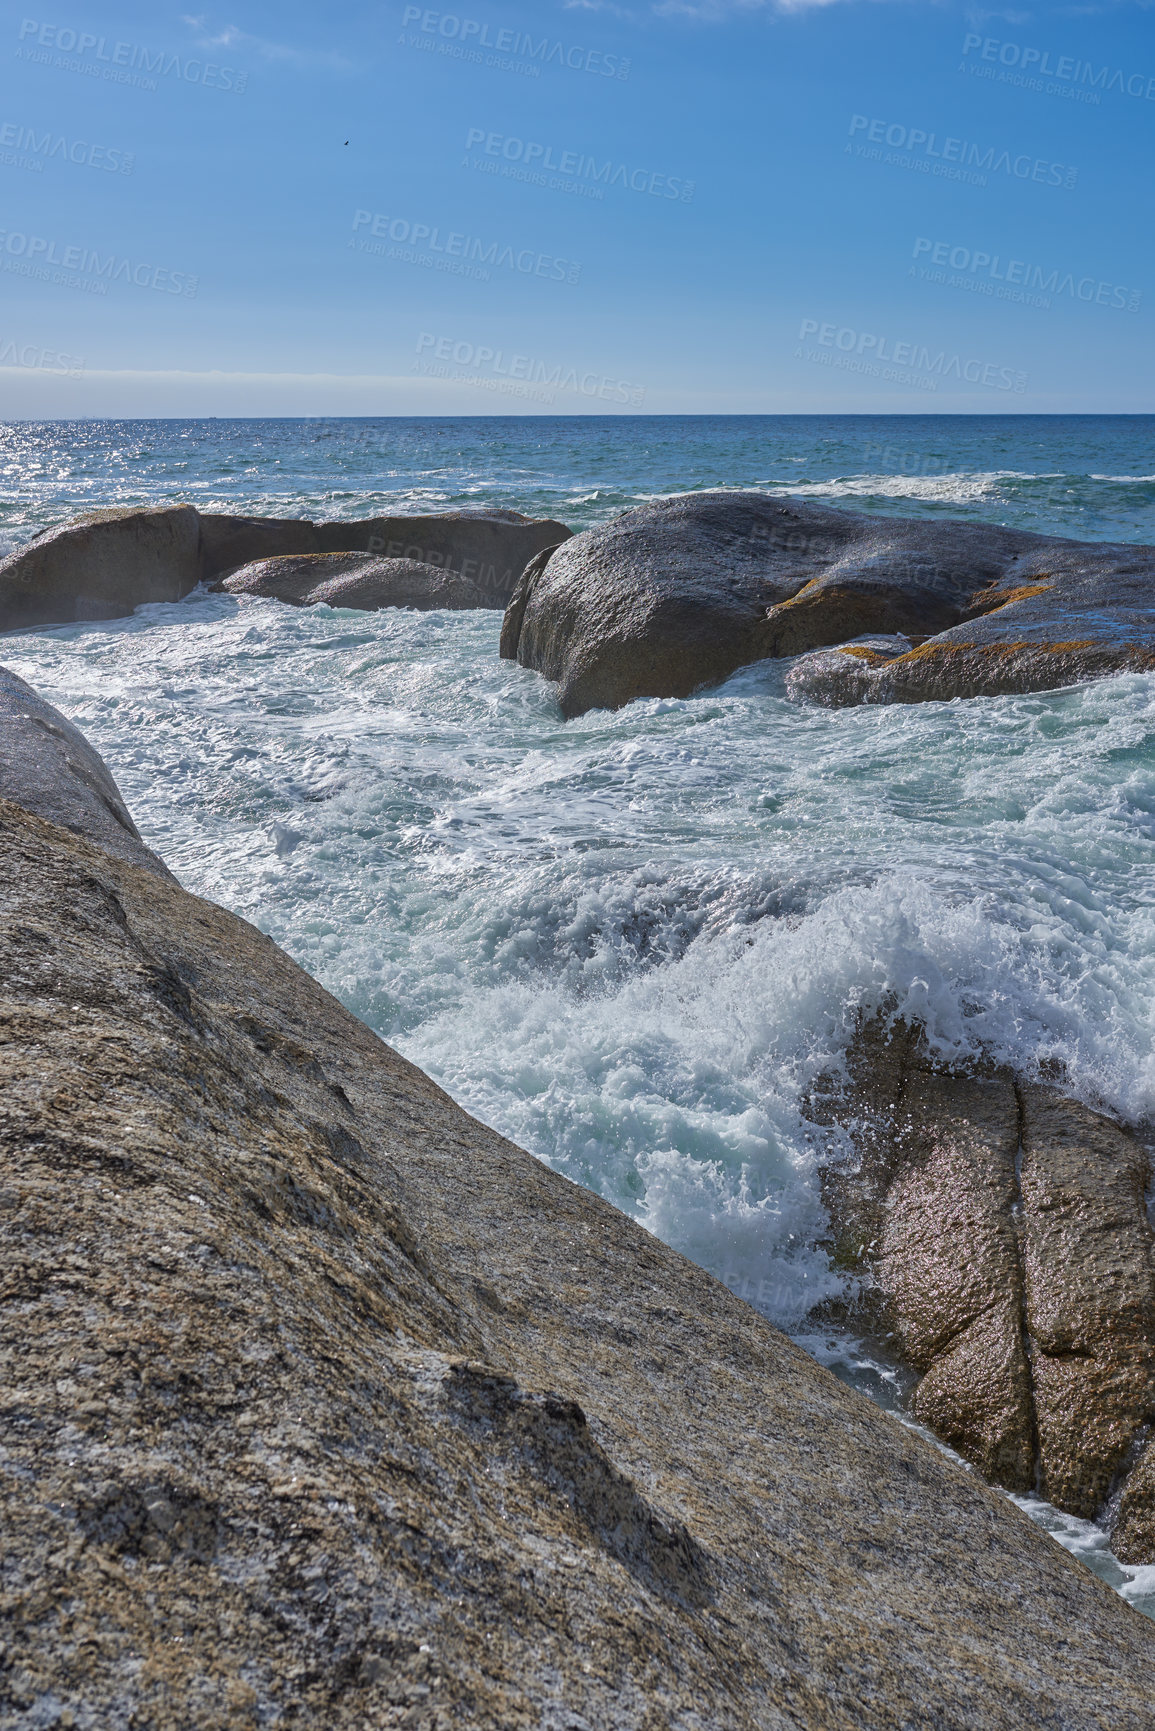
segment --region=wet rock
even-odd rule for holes
[[[1023,1259],[1039,1447],[1039,1489],[1058,1506],[1089,1517],[1103,1505],[1143,1425],[1155,1418],[1155,1238],[1146,1215],[1146,1192],[1152,1176],[1148,1152],[1114,1122],[1046,1088],[1022,1088],[1022,1153]]]
[[[1155,668],[1155,548],[1104,546],[1031,537],[1044,545],[1022,552],[1007,575],[975,593],[960,622],[917,645],[891,646],[861,641],[802,658],[787,678],[792,693],[833,705],[947,700],[1051,689],[1106,675]]]
[[[854,1041],[846,1086],[824,1105],[822,1117],[851,1127],[854,1161],[827,1169],[823,1182],[841,1265],[868,1277],[854,1310],[920,1377],[913,1399],[914,1413],[991,1479],[1014,1490],[1037,1489],[1056,1506],[1084,1517],[1110,1517],[1110,1498],[1155,1412],[1155,1237],[1145,1211],[1150,1164],[1146,1148],[1127,1130],[1045,1085],[1023,1085],[1005,1069],[958,1075],[933,1063],[915,1029],[873,1022]],[[1136,1515],[1129,1524],[1129,1560],[1155,1561],[1155,1533]]]
[[[1006,640],[990,634],[980,641],[974,627],[946,633],[898,656],[881,655],[868,644],[856,644],[803,657],[787,677],[790,693],[834,706],[873,703],[941,701],[1055,689],[1114,674],[1150,671],[1155,665],[1155,652],[1146,639],[1149,621],[1128,625],[1123,618],[1113,618],[1114,604],[1106,598],[1099,615],[1067,622],[1072,630],[1097,631],[1104,625],[1120,627],[1102,642],[1090,636],[1059,640],[1061,627],[1048,620],[1032,634]],[[1014,631],[1014,619],[999,623]]]
[[[1137,1442],[1135,1450],[1136,1460],[1124,1483],[1119,1496],[1117,1516],[1112,1529],[1112,1546],[1116,1555],[1125,1563],[1147,1563],[1155,1556],[1155,1450],[1152,1446],[1152,1428],[1149,1424]]]
[[[492,595],[456,571],[404,558],[381,558],[369,555],[360,571],[337,576],[320,584],[309,596],[309,604],[326,603],[334,607],[374,610],[386,607],[406,607],[424,610],[439,609],[466,610],[493,606]]]
[[[372,554],[346,553],[301,555],[261,561],[248,565],[224,580],[220,587],[229,593],[269,597],[305,607],[324,602],[334,607],[376,610],[386,607],[469,609],[492,607],[492,596],[458,573],[447,568],[400,558],[382,558]]]
[[[343,1731],[368,1725],[749,1730],[925,1724],[1147,1731],[1155,1632],[1010,1505],[832,1377],[707,1273],[470,1117],[246,923],[10,802],[0,802],[0,1065],[5,1236],[0,1241],[0,1492],[6,1545],[0,1699],[13,1723],[146,1724],[165,1731],[287,1723]]]
[[[700,685],[723,679],[738,666],[766,655],[766,609],[795,592],[806,580],[805,561],[833,556],[850,531],[834,511],[808,517],[803,531],[779,503],[756,494],[712,492],[654,502],[573,538],[528,568],[507,612],[502,654],[557,681],[562,712],[571,717],[594,707],[616,708],[640,696],[687,696]]]
[[[197,513],[190,505],[149,509],[130,508],[93,513],[42,533],[26,546],[0,560],[0,631],[88,620],[121,618],[141,604],[176,601],[196,587],[201,577],[200,535]]]
[[[575,538],[527,571],[509,606],[502,653],[558,682],[562,713],[575,716],[592,707],[616,708],[638,697],[684,697],[755,660],[797,656],[843,644],[843,653],[812,656],[793,674],[793,690],[827,703],[902,701],[1048,687],[1104,673],[1155,665],[1155,611],[1150,604],[1155,548],[1080,543],[982,524],[884,518],[743,492],[704,492],[654,502]],[[907,643],[871,643],[899,635]]]
[[[44,818],[94,842],[119,857],[167,876],[167,868],[142,840],[113,779],[98,754],[74,725],[9,669],[0,666],[0,798],[10,800]]]

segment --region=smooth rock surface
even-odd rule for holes
[[[471,609],[492,607],[492,597],[468,579],[449,569],[402,558],[383,558],[369,553],[302,555],[260,561],[242,568],[218,586],[229,593],[268,597],[304,606],[326,603],[332,606],[371,610],[392,606],[422,609]]]
[[[827,1168],[823,1184],[840,1264],[869,1277],[855,1313],[921,1377],[912,1400],[915,1414],[991,1479],[1019,1492],[1035,1488],[1056,1506],[1085,1518],[1113,1519],[1121,1479],[1143,1462],[1146,1428],[1155,1418],[1155,1239],[1145,1205],[1152,1172],[1147,1150],[1129,1131],[1050,1087],[1022,1084],[1006,1070],[956,1075],[933,1063],[915,1029],[875,1022],[862,1029],[851,1054],[847,1082],[822,1106],[822,1119],[851,1126],[857,1156],[851,1166]],[[1138,1489],[1114,1535],[1116,1553],[1126,1562],[1155,1563],[1155,1525]]]
[[[387,559],[405,559],[453,570],[488,596],[487,606],[505,608],[527,563],[544,548],[567,540],[572,532],[557,520],[535,519],[511,510],[487,509],[417,517],[389,517],[316,525],[320,551],[364,550]]]
[[[40,534],[31,543],[0,560],[0,631],[126,616],[141,604],[176,601],[196,587],[202,575],[198,514],[190,505],[149,509],[125,509],[97,512]]]
[[[214,585],[214,590],[274,599],[293,605],[307,605],[311,592],[321,584],[349,575],[356,576],[364,567],[367,555],[360,553],[327,554],[312,553],[283,555],[259,560],[240,568]]]
[[[0,631],[128,616],[138,605],[179,600],[204,580],[216,585],[244,566],[285,557],[355,553],[416,560],[453,574],[485,598],[476,604],[504,608],[527,561],[544,547],[557,544],[571,534],[563,524],[502,510],[463,511],[424,516],[359,519],[317,524],[305,519],[258,518],[218,513],[200,514],[190,505],[148,509],[133,508],[94,513],[47,531],[0,562]]]
[[[220,513],[199,513],[201,536],[202,572],[206,580],[213,581],[258,560],[287,555],[315,553],[321,551],[317,526],[310,520],[247,517]]]
[[[847,644],[846,654],[818,656],[794,672],[793,690],[824,702],[901,701],[1049,687],[1108,672],[1155,666],[1155,548],[1088,544],[976,523],[881,518],[753,493],[714,491],[656,501],[578,536],[527,570],[509,605],[502,653],[558,682],[562,713],[572,717],[592,707],[615,708],[638,697],[685,697],[750,662]],[[860,639],[898,635],[914,642],[904,653]]]
[[[167,867],[144,843],[103,760],[77,728],[14,673],[0,665],[0,796],[97,844],[118,857],[168,876]]]
[[[246,923],[8,802],[0,802],[0,1028],[2,1177],[0,1475],[5,1537],[0,1708],[11,1724],[220,1731],[268,1725],[614,1731],[1022,1727],[1146,1731],[1155,1705],[1155,1630],[998,1495],[832,1377],[704,1271],[468,1116]]]

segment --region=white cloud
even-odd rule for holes
[[[242,56],[246,53],[271,61],[307,69],[327,68],[340,71],[353,71],[353,63],[335,51],[304,49],[250,34],[231,24],[212,26],[205,15],[184,15],[182,21],[197,33],[197,46],[204,48],[235,50]]]

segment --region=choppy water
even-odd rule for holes
[[[81,509],[182,498],[204,509],[334,518],[442,510],[481,503],[559,517],[577,530],[660,494],[711,487],[755,487],[847,502],[862,509],[995,520],[1026,529],[1090,539],[1155,540],[1155,417],[916,416],[620,417],[291,420],[96,421],[0,424],[0,550]]]
[[[12,635],[0,657],[73,717],[108,759],[142,831],[187,886],[248,916],[467,1107],[704,1264],[847,1375],[892,1402],[885,1378],[844,1341],[813,1334],[806,1313],[839,1286],[822,1250],[815,1147],[802,1112],[809,1082],[840,1061],[855,1013],[896,999],[950,1056],[983,1049],[1024,1069],[1059,1058],[1082,1097],[1139,1119],[1155,1111],[1155,678],[1137,675],[1025,698],[827,711],[787,700],[781,664],[753,666],[707,695],[562,722],[548,684],[497,659],[498,615],[298,610],[267,601],[199,595],[119,621]],[[784,487],[888,511],[959,514],[1096,538],[1155,540],[1155,443],[1151,421],[812,420],[757,422],[142,423],[5,430],[4,522],[15,540],[86,505],[181,497],[224,508],[333,516],[487,503],[558,515],[576,527],[657,493],[715,484]],[[1155,1571],[1122,1571],[1098,1530],[1032,1504],[1032,1512],[1135,1602],[1155,1612]],[[890,448],[911,473],[888,473],[876,453]]]

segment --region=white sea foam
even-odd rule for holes
[[[391,612],[364,614],[200,594],[122,621],[64,627],[7,639],[4,660],[78,721],[111,765],[144,834],[190,887],[252,918],[370,1024],[433,1074],[468,1108],[702,1263],[777,1322],[805,1335],[809,1308],[841,1286],[825,1255],[817,1169],[825,1147],[806,1119],[807,1089],[842,1061],[856,1012],[887,1005],[921,1020],[944,1058],[985,1051],[1027,1070],[1057,1060],[1082,1098],[1137,1119],[1155,1111],[1155,681],[1136,674],[1051,694],[835,711],[788,702],[780,664],[761,663],[693,701],[650,701],[565,724],[544,681],[497,658],[498,615]],[[849,1359],[841,1341],[835,1367],[893,1405],[885,1368]],[[1132,1573],[1115,1583],[1146,1606],[1147,1577]]]
[[[111,762],[142,829],[188,884],[257,920],[352,1007],[482,1116],[715,1270],[788,1327],[836,1283],[816,1242],[823,1227],[804,1098],[817,1074],[839,1063],[856,1010],[891,1003],[924,1021],[937,1051],[955,1058],[983,1049],[1025,1068],[1056,1059],[1083,1097],[1139,1118],[1155,1104],[1155,680],[1135,675],[1051,695],[847,711],[812,709],[785,700],[780,668],[764,663],[693,702],[648,702],[563,725],[544,682],[495,658],[497,616],[343,612],[203,596],[116,622],[11,638],[6,659],[75,717]]]
[[[1155,1619],[1155,1565],[1133,1565],[1120,1562],[1111,1551],[1109,1535],[1099,1524],[1064,1513],[1037,1496],[1022,1496],[1007,1492],[1008,1498],[1068,1551],[1079,1559],[1137,1609]]]
[[[767,487],[767,491],[788,493],[799,497],[860,498],[874,497],[919,500],[932,503],[971,504],[996,499],[1005,492],[1007,482],[1035,482],[1061,479],[1060,475],[997,469],[991,472],[926,474],[862,473],[811,483],[792,483],[779,487]]]

